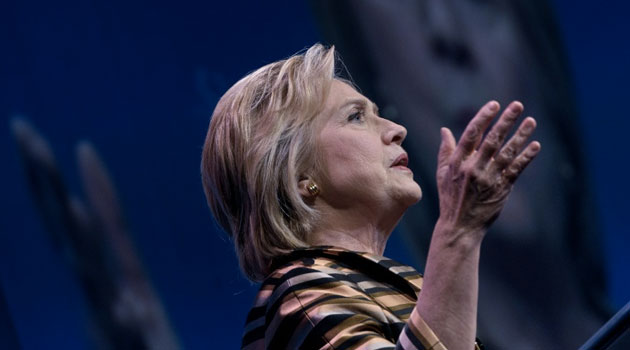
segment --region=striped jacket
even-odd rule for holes
[[[263,282],[252,309],[248,314],[242,344],[242,349],[434,349],[446,349],[414,308],[422,283],[422,276],[413,268],[383,257],[371,254],[354,252],[332,247],[314,247],[299,250],[282,257],[274,262],[274,272]]]

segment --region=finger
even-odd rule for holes
[[[446,163],[446,162],[452,154],[456,146],[456,142],[454,137],[450,129],[444,127],[440,129],[441,135],[441,142],[438,154],[438,167]]]
[[[469,122],[460,139],[455,151],[455,159],[460,161],[472,153],[476,149],[480,142],[483,134],[500,108],[499,103],[495,101],[490,101],[480,109],[473,119]]]
[[[536,141],[532,141],[518,157],[505,169],[504,176],[509,183],[514,183],[518,177],[540,151],[541,147],[540,143]]]
[[[494,159],[493,166],[495,170],[502,170],[512,163],[520,151],[522,150],[528,139],[536,128],[536,123],[535,119],[531,117],[527,117],[520,125],[516,132],[503,148],[499,152]]]
[[[478,155],[477,166],[481,168],[485,168],[489,160],[495,155],[497,151],[503,143],[508,133],[512,128],[519,116],[523,110],[523,106],[519,101],[514,101],[505,110],[498,121],[486,136],[481,144]]]

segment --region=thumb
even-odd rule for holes
[[[456,142],[451,130],[443,126],[440,131],[441,133],[441,142],[438,154],[438,167],[442,166],[448,159],[454,151],[456,146]]]

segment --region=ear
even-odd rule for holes
[[[310,178],[301,176],[299,181],[298,182],[298,191],[300,195],[304,198],[308,198],[313,197],[308,190],[307,187],[312,181]]]

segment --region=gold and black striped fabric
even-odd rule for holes
[[[252,309],[248,314],[242,343],[242,349],[404,349],[446,349],[415,310],[417,295],[422,285],[422,276],[413,268],[384,257],[366,253],[354,252],[332,247],[313,247],[295,251],[274,261],[274,272],[263,282]]]

